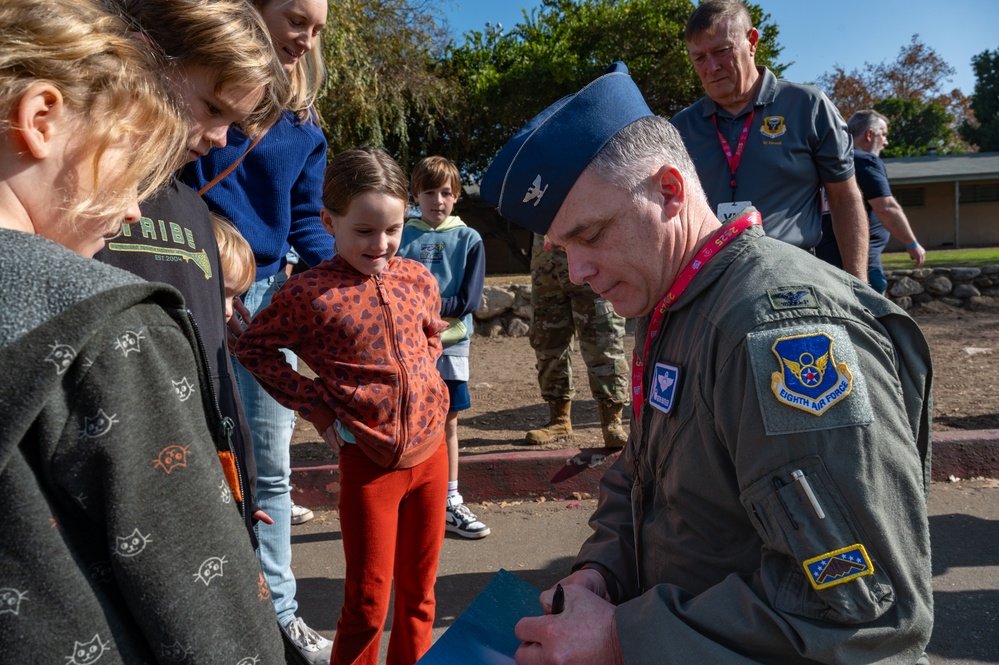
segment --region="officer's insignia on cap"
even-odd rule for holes
[[[766,116],[763,120],[760,131],[764,136],[771,138],[776,138],[786,133],[786,128],[783,116]]]
[[[534,180],[532,184],[528,189],[522,203],[527,203],[533,200],[534,202],[534,207],[538,205],[548,188],[547,184],[543,189],[541,188],[542,180],[540,173]]]
[[[874,568],[863,545],[856,544],[804,561],[802,565],[813,587],[818,590],[847,582],[860,577],[874,574]]]
[[[656,363],[653,374],[649,400],[649,404],[664,413],[670,414],[677,397],[681,368],[664,363]]]
[[[814,309],[818,308],[817,300],[811,287],[803,286],[793,286],[776,289],[772,289],[767,291],[769,299],[774,310],[801,309]]]
[[[778,400],[788,405],[819,416],[851,392],[853,377],[845,362],[837,365],[833,355],[833,338],[825,332],[798,336],[777,338],[772,348],[782,370],[771,375],[771,388]]]

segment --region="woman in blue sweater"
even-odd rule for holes
[[[320,222],[322,181],[326,160],[326,141],[312,105],[322,83],[324,71],[318,42],[327,17],[327,0],[254,0],[269,30],[278,59],[290,78],[293,95],[280,120],[262,136],[251,137],[234,128],[228,134],[225,147],[215,149],[185,169],[182,179],[200,192],[211,209],[231,220],[251,245],[256,259],[256,280],[242,299],[251,316],[270,304],[272,295],[286,282],[285,258],[291,248],[310,266],[333,256],[333,241]],[[291,567],[291,494],[290,443],[296,415],[273,400],[239,364],[234,368],[243,406],[252,431],[257,469],[257,503],[274,521],[273,525],[258,526],[259,557],[279,620],[297,642],[303,654],[314,663],[328,663],[332,644],[297,618],[296,583]],[[286,351],[290,363],[296,363],[293,353]]]

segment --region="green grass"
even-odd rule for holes
[[[530,284],[530,274],[523,273],[517,274],[507,274],[487,275],[485,278],[485,284],[492,285],[506,286],[512,284]]]
[[[966,267],[981,267],[989,265],[999,265],[999,246],[989,248],[981,248],[954,250],[928,250],[923,268]],[[913,269],[914,264],[906,252],[897,252],[895,253],[883,253],[881,258],[885,271]]]
[[[953,250],[929,250],[923,268],[966,267],[980,267],[990,265],[999,265],[999,247]],[[906,270],[914,268],[914,264],[906,252],[896,252],[892,253],[883,253],[881,257],[885,270]],[[530,284],[530,275],[525,273],[517,274],[490,275],[486,277],[486,285]]]

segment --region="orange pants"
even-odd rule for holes
[[[446,445],[441,445],[429,459],[413,468],[390,470],[376,465],[355,444],[348,444],[340,450],[340,481],[339,510],[346,569],[343,607],[337,625],[331,665],[378,665],[379,649],[394,579],[395,587],[392,623],[386,665],[413,665],[431,646],[435,607],[434,587],[444,532],[443,508],[446,502],[448,469]]]

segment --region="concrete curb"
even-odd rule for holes
[[[932,459],[932,479],[938,481],[948,480],[951,476],[964,479],[978,477],[999,477],[999,430],[983,430],[947,431],[935,434],[933,438]]]
[[[529,450],[490,455],[460,457],[461,492],[467,501],[476,502],[544,496],[552,498],[567,498],[586,495],[597,496],[599,479],[607,468],[618,458],[619,451],[603,448],[572,449],[554,450]],[[937,433],[933,438],[932,479],[944,482],[950,478],[999,477],[999,430],[978,430],[974,431],[949,431]],[[293,499],[297,503],[315,508],[336,508],[339,490],[338,466],[332,465],[292,466]]]

